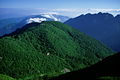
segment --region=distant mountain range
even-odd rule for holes
[[[73,28],[62,23],[54,21],[44,21],[40,23],[30,23],[24,26],[12,33],[4,36],[0,38],[0,74],[2,74],[10,76],[14,78],[34,80],[34,78],[36,79],[37,77],[42,80],[41,77],[43,78],[47,75],[52,77],[53,76],[63,74],[72,71],[85,68],[94,64],[108,56],[112,55],[113,51],[102,44],[98,41]]]
[[[64,22],[69,19],[69,17],[55,14],[51,14],[45,13],[43,14],[37,15],[27,16],[27,17],[13,18],[4,19],[0,20],[0,36],[2,36],[6,34],[8,34],[14,31],[19,28],[20,28],[25,25],[30,23],[35,22],[41,23],[43,21],[57,21]]]
[[[90,36],[102,42],[107,45],[107,46],[111,48],[115,51],[120,51],[120,15],[115,16],[115,17],[112,15],[108,13],[101,13],[101,12],[97,14],[91,14],[89,13],[85,15],[81,15],[75,18],[70,19],[64,23],[74,27],[75,28],[79,29],[80,31],[85,33]]]
[[[110,56],[106,58],[94,65],[92,65],[92,66],[81,70],[75,71],[61,75],[61,76],[51,79],[52,80],[89,80],[87,79],[92,80],[119,80],[120,78],[120,63],[117,61],[120,61],[120,53],[117,53],[117,54]]]

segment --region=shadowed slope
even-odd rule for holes
[[[117,53],[117,54],[110,56],[97,63],[94,65],[93,65],[90,67],[80,70],[68,73],[52,79],[53,80],[78,80],[93,79],[91,80],[96,79],[97,79],[101,77],[108,77],[106,76],[113,77],[120,77],[120,62],[119,64],[120,58],[120,53]]]

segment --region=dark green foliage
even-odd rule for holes
[[[64,72],[62,72],[65,68],[71,71],[84,68],[91,65],[108,56],[113,52],[98,41],[94,39],[89,37],[83,33],[80,32],[66,25],[59,22],[50,21],[46,22],[42,22],[41,24],[37,23],[32,23],[27,25],[13,33],[3,37],[0,40],[0,74],[4,74],[17,78],[23,78],[27,76],[36,75],[47,75],[60,74]]]
[[[0,74],[0,80],[17,80],[13,78],[5,75]]]
[[[58,76],[52,78],[49,80],[120,80],[120,63],[117,61],[120,61],[120,53],[116,53],[116,54],[110,56],[95,64],[89,67],[85,68],[84,69],[71,72]]]

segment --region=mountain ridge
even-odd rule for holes
[[[36,15],[32,15],[18,18],[11,18],[0,20],[0,36],[2,36],[6,34],[8,34],[15,31],[16,29],[20,28],[25,25],[31,23],[36,22],[41,23],[43,21],[58,21],[63,22],[69,19],[69,17],[61,15],[46,13],[47,14],[43,13],[45,14]]]
[[[74,29],[62,23],[53,21],[45,21],[47,22],[37,23],[32,23],[25,26],[24,25],[25,29],[16,31],[14,34],[5,36],[1,38],[0,39],[0,55],[1,59],[0,64],[0,74],[5,74],[12,77],[17,78],[23,78],[27,76],[36,75],[40,75],[45,74],[49,75],[49,74],[53,75],[54,74],[62,74],[67,71],[73,71],[75,70],[84,68],[93,64],[110,55],[112,55],[113,51],[102,44],[98,41],[88,36],[83,33],[79,32],[79,30]]]
[[[95,14],[91,14],[89,13],[85,15],[81,15],[75,18],[70,19],[65,22],[65,24],[67,24],[71,26],[80,30],[80,31],[85,33],[90,36],[100,41],[105,44],[109,47],[113,49],[115,51],[119,51],[120,49],[119,50],[120,46],[120,42],[119,42],[120,40],[119,35],[120,37],[119,33],[120,35],[120,23],[119,19],[120,19],[119,15],[115,16],[115,18],[112,14],[106,13],[100,13],[102,12]]]

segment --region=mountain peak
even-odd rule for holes
[[[112,14],[106,13],[102,13],[100,12],[96,14],[91,14],[81,15],[75,18],[67,20],[65,23],[66,24],[67,24],[75,28],[76,28],[90,36],[91,36],[105,44],[109,47],[116,51],[120,51],[120,40],[119,35],[120,37],[119,33],[120,35],[120,18],[119,16],[115,16],[115,18]]]
[[[69,19],[69,17],[60,15],[55,13],[42,13],[39,15],[32,15],[20,18],[14,18],[1,20],[0,25],[0,36],[2,36],[6,34],[8,34],[16,30],[17,29],[22,27],[27,24],[37,22],[37,23],[41,23],[43,21],[55,21],[64,22]]]

